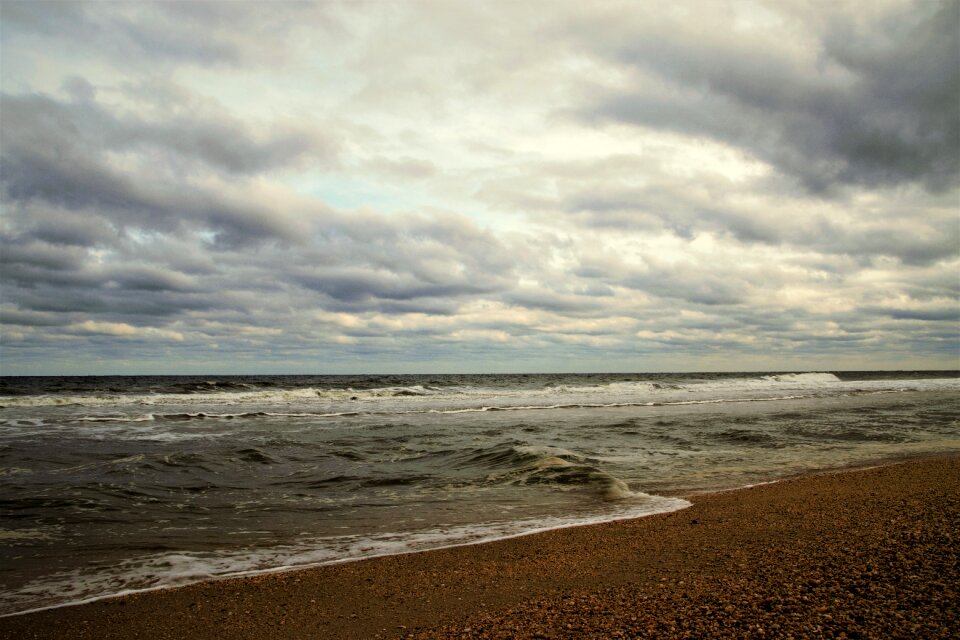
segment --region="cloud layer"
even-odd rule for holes
[[[886,2],[812,9],[800,3],[733,1],[641,10],[632,3],[495,3],[469,7],[456,3],[143,3],[131,4],[4,2],[0,120],[0,351],[4,373],[287,372],[957,368],[960,347],[960,10],[956,2]]]

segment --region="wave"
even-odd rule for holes
[[[0,408],[61,407],[74,413],[82,407],[120,410],[71,418],[93,422],[152,420],[239,419],[250,417],[309,418],[344,417],[406,413],[430,413],[447,414],[476,412],[631,407],[795,399],[820,394],[895,392],[914,390],[957,389],[960,385],[958,378],[911,380],[871,380],[843,381],[834,374],[810,372],[715,378],[696,377],[670,382],[643,380],[617,380],[586,384],[552,383],[538,386],[504,387],[459,385],[437,386],[426,384],[376,387],[367,389],[306,387],[294,389],[239,389],[221,390],[221,385],[210,385],[207,392],[175,393],[111,393],[84,395],[45,395],[0,397]],[[126,418],[123,414],[128,408],[143,407],[137,417]]]
[[[606,500],[616,500],[646,495],[631,491],[626,483],[600,467],[600,461],[565,449],[554,447],[533,446],[516,442],[505,442],[493,446],[458,452],[448,456],[447,464],[459,470],[479,469],[489,471],[482,481],[487,485],[543,486],[564,490],[581,490],[598,496]]]
[[[645,495],[631,491],[625,482],[595,466],[555,456],[547,456],[514,471],[488,476],[488,481],[499,482],[507,482],[512,485],[547,485],[555,487],[574,489],[587,489],[597,494],[606,500],[617,500]]]
[[[39,406],[83,406],[170,405],[193,405],[200,404],[223,405],[307,403],[312,402],[342,402],[399,398],[418,398],[436,396],[446,392],[450,396],[451,391],[439,388],[416,385],[408,387],[390,387],[361,390],[349,388],[326,389],[307,387],[298,389],[264,390],[221,390],[219,386],[212,386],[206,392],[162,393],[150,393],[71,395],[48,394],[0,397],[0,408]],[[452,395],[460,395],[460,391],[454,390]]]

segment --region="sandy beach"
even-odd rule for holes
[[[628,521],[566,529],[478,545],[240,579],[222,580],[0,619],[0,638],[399,638],[836,637],[958,637],[960,627],[960,456],[913,460],[887,466],[805,477],[734,491],[690,497],[694,506],[681,511]]]

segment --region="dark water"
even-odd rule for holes
[[[230,574],[328,562],[484,540],[547,528],[640,515],[684,507],[677,494],[774,480],[785,475],[910,454],[960,450],[960,383],[956,372],[369,376],[96,377],[0,378],[0,614]]]

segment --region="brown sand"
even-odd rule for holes
[[[400,637],[426,638],[841,637],[960,638],[960,456],[912,461],[879,468],[803,478],[738,491],[692,497],[695,505],[687,510],[630,521],[567,529],[485,544],[242,579],[218,581],[0,619],[0,638],[310,638],[314,639]]]

